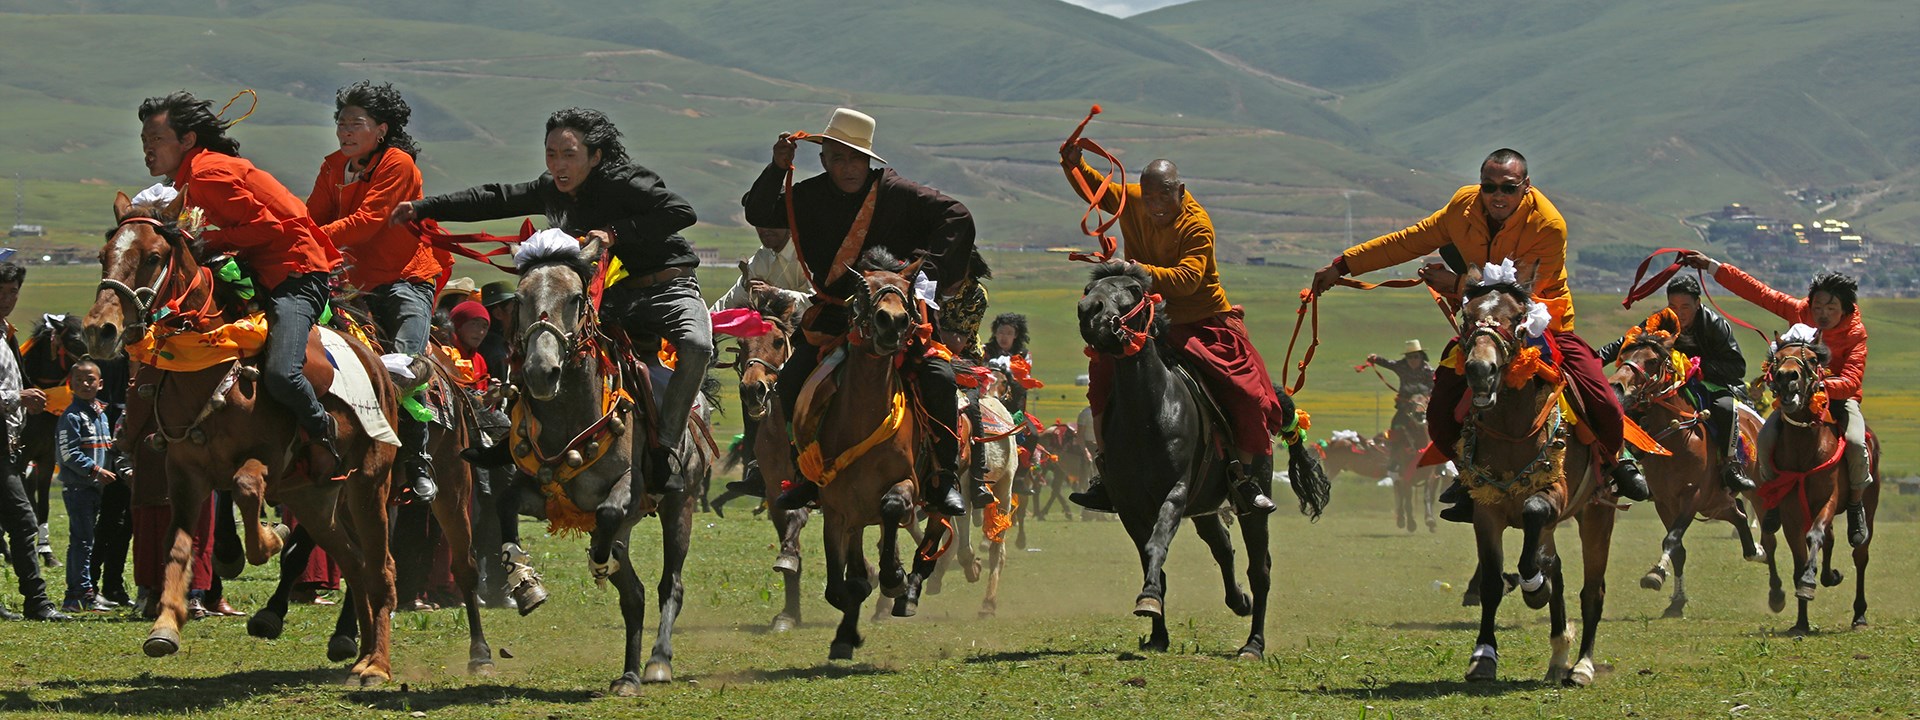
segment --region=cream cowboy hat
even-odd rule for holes
[[[436,302],[440,299],[454,295],[459,295],[463,297],[473,296],[479,293],[480,289],[471,277],[458,277],[447,282],[436,297]]]
[[[861,152],[882,163],[887,162],[872,150],[875,125],[875,120],[869,115],[847,108],[837,108],[832,115],[824,132],[800,138],[817,144],[829,139]]]
[[[1417,339],[1413,339],[1405,342],[1403,350],[1403,354],[1424,353],[1421,341]]]

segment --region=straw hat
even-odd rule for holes
[[[445,284],[436,299],[453,296],[468,297],[475,295],[479,292],[479,288],[473,279],[469,277],[460,277],[452,279]]]
[[[1417,339],[1413,339],[1405,342],[1403,352],[1403,354],[1424,353],[1421,341]]]
[[[869,115],[847,108],[837,108],[832,115],[825,130],[819,134],[805,136],[803,140],[816,143],[829,139],[861,152],[882,163],[887,162],[872,151],[875,126],[875,120]]]

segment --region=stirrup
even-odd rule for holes
[[[1236,459],[1228,459],[1227,470],[1231,485],[1230,500],[1237,514],[1243,516],[1255,514],[1269,514],[1278,509],[1271,499],[1261,491],[1257,484],[1245,471],[1244,464]]]

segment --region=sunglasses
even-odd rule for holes
[[[1520,192],[1524,184],[1511,182],[1507,183],[1496,183],[1484,182],[1480,184],[1480,191],[1484,194],[1490,194],[1513,195]]]

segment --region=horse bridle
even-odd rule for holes
[[[1146,292],[1144,288],[1140,288],[1141,292],[1140,299],[1124,313],[1118,313],[1110,316],[1108,332],[1121,347],[1120,357],[1130,357],[1146,346],[1150,339],[1157,312],[1156,308],[1163,298],[1157,293]],[[1145,317],[1140,330],[1134,330],[1129,324],[1143,313]]]
[[[580,305],[581,320],[578,327],[571,331],[562,328],[552,320],[550,313],[543,311],[538,318],[521,331],[516,343],[521,359],[530,356],[533,342],[543,335],[550,334],[554,336],[564,354],[577,359],[589,354],[598,335],[597,313],[583,294],[576,302]]]
[[[1796,372],[1796,377],[1789,389],[1805,385],[1805,394],[1809,399],[1815,391],[1814,387],[1821,383],[1824,370],[1817,362],[1817,357],[1811,358],[1795,354],[1782,356],[1783,352],[1797,347],[1813,353],[1813,345],[1805,343],[1788,343],[1782,345],[1774,351],[1769,359],[1766,376],[1776,398],[1786,397],[1776,379],[1779,371],[1789,363]],[[1779,416],[1796,427],[1807,427],[1820,420],[1818,418],[1805,422],[1795,420],[1783,409]]]
[[[134,315],[138,323],[128,323],[127,332],[131,334],[133,330],[144,327],[155,319],[152,315],[157,298],[174,276],[173,270],[178,261],[178,248],[174,248],[175,252],[170,256],[167,264],[151,285],[135,288],[115,278],[102,278],[95,291],[103,290],[112,291],[124,303],[132,305],[136,311]],[[140,224],[152,226],[158,231],[169,227],[159,219],[143,216],[132,216],[120,220],[110,237],[129,225]]]
[[[1645,407],[1677,391],[1683,383],[1671,382],[1679,370],[1671,363],[1672,351],[1658,346],[1648,345],[1657,349],[1656,355],[1661,371],[1657,378],[1640,362],[1620,360],[1618,364],[1631,370],[1640,381],[1626,395],[1633,401],[1628,405],[1632,408]],[[1656,382],[1663,388],[1658,395],[1648,395],[1644,393],[1651,384]]]
[[[922,323],[918,305],[910,294],[896,285],[889,283],[882,284],[876,291],[865,277],[857,278],[861,290],[855,297],[855,311],[854,324],[860,329],[863,336],[870,338],[874,337],[877,308],[879,301],[890,295],[899,296],[908,314],[909,328],[917,327]]]

